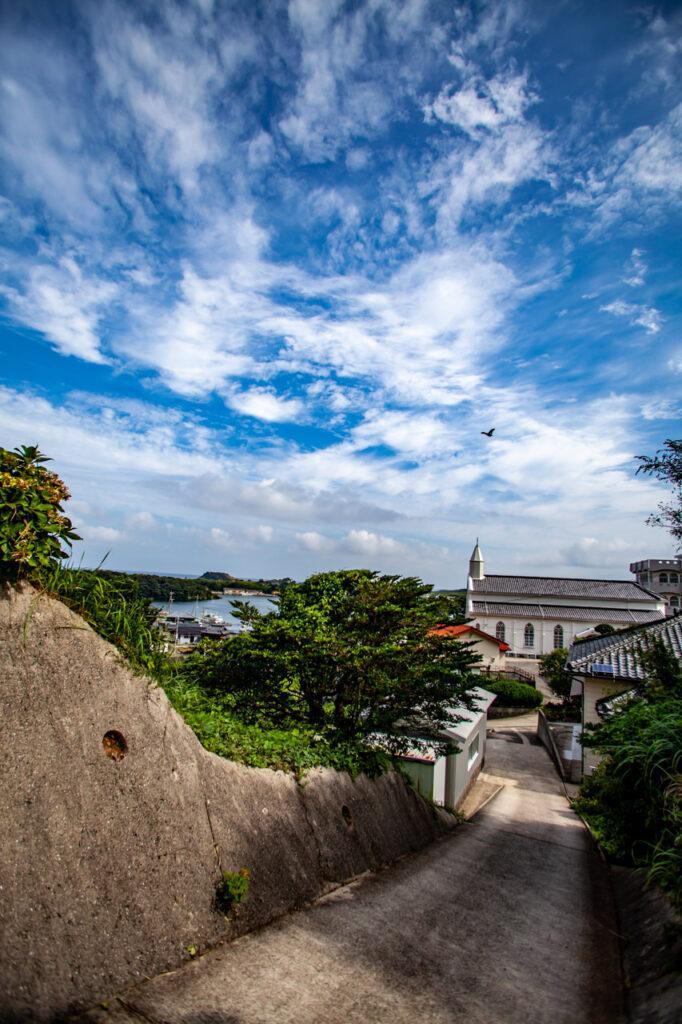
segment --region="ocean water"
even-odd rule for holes
[[[277,599],[266,596],[237,597],[231,596],[224,596],[216,599],[200,601],[173,601],[171,610],[171,614],[190,616],[196,615],[200,620],[204,612],[217,615],[224,619],[226,623],[239,628],[241,624],[232,614],[232,603],[236,600],[247,601],[253,605],[263,614],[277,609]],[[154,601],[153,605],[161,609],[168,609],[168,602]]]

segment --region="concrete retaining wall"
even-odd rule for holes
[[[420,848],[456,824],[451,815],[436,813],[395,775],[354,781],[328,769],[310,772],[302,786],[286,773],[248,768],[207,753],[161,692],[123,667],[115,650],[61,604],[26,588],[0,593],[0,892],[0,1020],[43,1021],[81,1009],[138,980],[175,966],[189,955],[186,947],[204,948],[268,922],[358,874]],[[251,892],[236,917],[225,918],[213,905],[221,870],[250,870]]]
[[[570,723],[549,723],[541,710],[538,714],[537,736],[547,749],[555,764],[562,779],[574,783],[580,782],[582,777],[582,748],[579,742],[579,738],[582,728],[580,724]]]

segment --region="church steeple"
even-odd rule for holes
[[[476,544],[470,559],[469,566],[469,574],[472,580],[480,580],[484,579],[484,559],[478,543],[478,537],[476,543]]]

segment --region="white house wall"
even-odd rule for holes
[[[560,646],[569,648],[577,634],[599,625],[603,621],[599,614],[599,609],[595,609],[595,616],[591,621],[547,618],[543,619],[529,617],[523,618],[499,616],[474,616],[473,624],[482,631],[495,635],[498,622],[503,622],[505,629],[505,640],[511,647],[510,656],[526,655],[538,657],[554,650],[554,629],[558,624],[563,630],[563,642]],[[524,635],[526,625],[530,622],[534,627],[534,647],[526,647]],[[613,628],[623,628],[616,624]],[[630,624],[623,621],[623,626]]]
[[[472,782],[478,773],[483,762],[485,753],[487,716],[483,715],[469,735],[459,754],[454,754],[440,760],[447,763],[446,783],[443,803],[450,807],[457,808]],[[469,765],[471,750],[477,745],[479,749]]]

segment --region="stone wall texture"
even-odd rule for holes
[[[308,774],[301,785],[287,773],[245,767],[207,753],[159,689],[129,672],[114,649],[65,606],[26,586],[0,592],[0,1019],[3,1023],[60,1019],[147,977],[176,966],[190,955],[262,925],[302,905],[352,877],[418,849],[453,827],[457,819],[433,810],[397,775],[353,781],[346,775],[322,768]],[[252,882],[247,900],[228,918],[215,908],[214,897],[221,872],[248,868]]]

